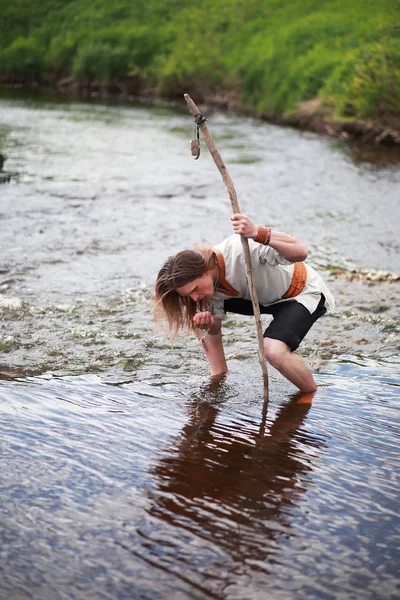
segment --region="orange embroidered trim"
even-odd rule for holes
[[[294,265],[294,269],[290,286],[286,293],[282,297],[282,299],[285,299],[294,297],[301,293],[304,289],[307,281],[307,270],[305,264],[302,262],[296,262]]]
[[[232,296],[236,296],[240,293],[236,289],[231,286],[229,282],[225,278],[225,263],[224,258],[222,254],[218,249],[214,249],[217,258],[219,270],[219,275],[217,291],[218,291],[226,295]]]

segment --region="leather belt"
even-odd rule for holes
[[[294,265],[294,269],[290,286],[286,293],[282,297],[282,299],[285,299],[294,297],[301,293],[304,289],[307,281],[307,270],[305,264],[302,262],[295,262]]]

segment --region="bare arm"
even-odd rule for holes
[[[223,374],[228,372],[223,345],[221,329],[221,320],[213,316],[208,311],[206,312],[196,313],[193,320],[196,327],[196,335],[201,340],[210,368],[210,373],[212,378],[217,378]],[[208,328],[208,334],[203,339],[203,331]]]
[[[304,261],[308,255],[308,249],[300,240],[283,232],[271,231],[269,245],[273,248],[284,258],[292,262]],[[235,233],[254,240],[257,236],[258,232],[258,226],[253,223],[246,215],[240,214],[236,214],[231,217]]]

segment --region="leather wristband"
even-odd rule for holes
[[[260,226],[259,225],[257,235],[255,239],[256,242],[266,245],[269,245],[271,234],[271,228],[267,228]]]

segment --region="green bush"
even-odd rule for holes
[[[44,69],[44,50],[32,39],[26,39],[20,36],[7,48],[1,52],[0,61],[0,72],[4,75],[8,75],[25,78],[38,81],[41,77]]]
[[[110,58],[111,46],[104,44],[100,44],[96,45],[84,46],[79,49],[72,66],[72,75],[77,79],[90,81],[97,80],[101,82],[107,82],[111,77],[111,71]]]
[[[215,89],[233,90],[250,111],[260,114],[290,114],[305,102],[316,99],[337,116],[351,118],[380,117],[386,113],[399,116],[400,22],[400,0],[390,0],[288,0],[203,0],[200,4],[183,0],[115,0],[111,3],[105,0],[12,0],[0,0],[0,72],[4,75],[38,79],[46,74],[54,78],[71,75],[80,80],[105,82],[134,75],[153,82],[165,93],[208,91]]]
[[[70,35],[66,36],[60,35],[55,37],[51,41],[50,46],[46,54],[45,65],[46,70],[54,73],[58,75],[67,75],[71,73],[73,63],[77,48],[77,44]]]
[[[358,49],[354,52],[349,52],[339,67],[326,82],[323,91],[327,101],[335,105],[337,114],[350,117],[368,117],[372,115],[381,116],[386,114],[391,115],[400,115],[400,45],[393,44],[383,48],[380,44],[376,43]]]

